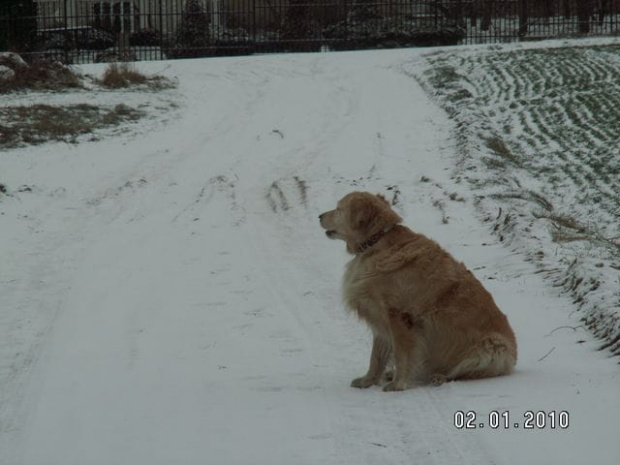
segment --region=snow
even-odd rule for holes
[[[620,380],[617,360],[598,350],[599,343],[582,328],[570,300],[542,280],[535,266],[499,243],[479,217],[470,188],[454,177],[454,127],[449,119],[404,70],[424,58],[419,50],[388,51],[231,58],[139,64],[141,69],[179,79],[179,88],[153,93],[76,92],[69,95],[40,94],[35,98],[80,100],[107,105],[121,101],[130,106],[147,105],[152,116],[130,127],[127,132],[75,145],[57,143],[5,151],[0,158],[0,179],[12,195],[0,198],[0,296],[0,465],[194,464],[524,464],[617,464],[620,458],[617,430]],[[407,225],[434,238],[477,274],[512,322],[519,344],[518,370],[509,377],[416,388],[399,394],[349,388],[350,380],[366,372],[370,346],[370,332],[341,306],[339,284],[347,257],[341,242],[326,240],[316,217],[352,189],[382,192],[395,202]],[[523,430],[526,411],[569,412],[569,428]],[[453,419],[457,411],[474,412],[485,428],[456,429]],[[510,413],[510,429],[491,429],[487,420],[493,411]],[[17,95],[8,100],[32,102],[35,96]],[[101,65],[84,67],[88,73],[102,73]]]

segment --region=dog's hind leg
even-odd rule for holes
[[[390,359],[392,350],[390,341],[376,334],[373,339],[373,344],[368,372],[365,376],[354,379],[351,383],[351,387],[362,388],[367,388],[379,383],[385,370],[387,364]]]
[[[516,363],[516,350],[512,344],[501,336],[497,336],[484,339],[462,360],[450,370],[447,376],[448,379],[475,379],[507,375],[512,371]]]

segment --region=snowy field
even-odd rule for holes
[[[0,180],[9,193],[0,197],[0,465],[395,464],[585,464],[610,465],[619,463],[620,372],[617,361],[585,327],[573,298],[549,282],[519,244],[506,245],[484,216],[507,208],[502,199],[486,198],[463,175],[461,121],[448,115],[418,82],[436,52],[413,50],[386,51],[233,58],[139,64],[141,70],[178,79],[178,87],[157,92],[99,91],[3,96],[0,105],[43,103],[97,104],[109,108],[121,103],[149,114],[120,132],[84,137],[73,144],[51,143],[2,151],[0,158]],[[400,393],[350,389],[349,382],[366,371],[371,340],[369,331],[342,307],[338,287],[347,257],[342,243],[326,240],[316,217],[352,189],[385,193],[411,228],[434,238],[474,272],[494,296],[516,331],[519,347],[517,371],[509,377],[417,388]],[[550,239],[544,253],[553,254],[558,245]],[[104,67],[91,65],[84,72],[100,74]],[[465,49],[472,57],[489,49]],[[494,174],[484,163],[476,169]]]
[[[459,129],[457,171],[475,190],[482,211],[495,222],[497,232],[502,239],[537,264],[541,273],[572,296],[584,316],[584,323],[605,341],[613,353],[620,354],[620,91],[616,78],[620,75],[620,42],[596,40],[587,42],[553,42],[543,49],[532,47],[495,47],[463,53],[454,52],[438,53],[428,58],[428,68],[415,75],[453,118]]]

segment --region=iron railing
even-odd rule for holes
[[[46,56],[73,63],[99,61],[156,59],[292,51],[306,51],[505,42],[582,35],[618,34],[620,30],[620,0],[271,0],[0,0],[0,50],[15,50],[30,58]]]

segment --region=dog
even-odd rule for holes
[[[329,238],[343,240],[349,253],[355,256],[346,266],[342,284],[343,298],[346,306],[368,324],[372,332],[373,340],[368,373],[352,381],[351,387],[368,388],[387,380],[384,391],[400,391],[418,384],[441,384],[446,381],[492,377],[511,374],[517,360],[517,345],[515,335],[506,317],[497,306],[491,295],[468,269],[432,240],[401,225],[402,219],[391,207],[384,197],[364,192],[353,192],[340,199],[337,208],[319,215],[320,223]],[[388,366],[393,364],[394,371],[390,375]]]

